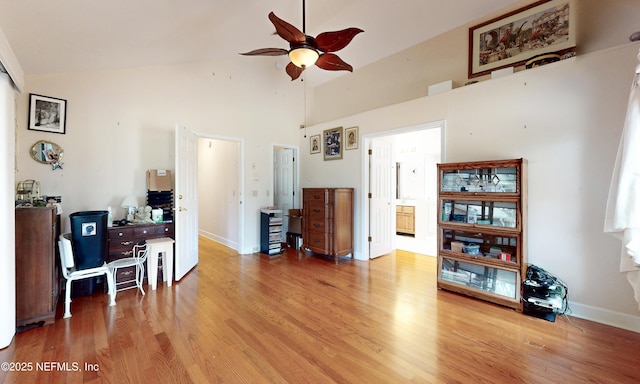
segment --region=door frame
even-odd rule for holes
[[[362,249],[362,260],[372,260],[370,256],[369,240],[368,242],[370,224],[369,201],[368,197],[370,177],[369,173],[370,165],[370,161],[368,151],[372,139],[417,131],[440,128],[441,132],[441,161],[444,162],[446,158],[446,150],[445,146],[446,140],[446,120],[436,120],[438,121],[426,122],[404,127],[391,129],[384,131],[366,134],[362,135],[363,150],[361,151],[362,161],[361,160],[362,167],[361,172],[362,176],[361,193],[362,208],[361,211],[361,232],[360,241],[361,239],[360,249]],[[395,200],[391,211],[395,213]],[[392,249],[395,245],[395,240],[392,240]]]
[[[293,188],[294,194],[293,205],[292,209],[300,208],[301,195],[300,186],[299,146],[296,146],[288,144],[284,144],[272,143],[270,151],[270,155],[272,162],[269,172],[270,172],[271,188],[272,192],[270,198],[270,204],[274,205],[275,188],[274,161],[274,156],[276,148],[289,149],[293,149],[294,165],[294,172],[293,170],[294,182]]]
[[[238,220],[238,242],[236,251],[242,253],[245,248],[245,238],[246,238],[244,230],[245,226],[244,208],[245,202],[244,187],[245,189],[244,170],[244,140],[245,139],[219,135],[201,134],[196,133],[198,139],[205,139],[234,142],[238,143],[239,148],[237,161],[238,163],[238,184],[237,188],[238,192],[238,198],[239,202],[237,210]],[[202,165],[198,163],[198,171]],[[200,231],[198,227],[198,232],[200,235]],[[230,245],[226,244],[224,245],[228,246]]]

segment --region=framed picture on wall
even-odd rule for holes
[[[529,5],[470,28],[469,33],[469,78],[475,77],[490,73],[494,70],[521,65],[533,57],[545,53],[557,53],[561,55],[570,55],[575,50],[576,42],[576,11],[573,7],[573,0],[542,0]]]
[[[346,128],[345,131],[345,150],[357,149],[358,147],[358,127],[352,127],[350,128]]]
[[[316,135],[310,136],[310,153],[313,154],[320,153],[321,144],[320,139],[320,133]]]
[[[338,127],[336,128],[328,129],[323,131],[324,147],[324,160],[333,160],[342,159],[343,151],[343,127]]]
[[[28,129],[31,130],[49,132],[54,133],[65,134],[66,126],[66,100],[34,94],[30,94],[29,111],[29,115]]]

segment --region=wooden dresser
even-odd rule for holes
[[[30,325],[48,325],[55,323],[55,314],[58,296],[59,264],[57,249],[57,240],[59,233],[59,218],[54,207],[15,208],[15,259],[16,281],[16,324],[18,328]]]
[[[353,188],[303,188],[303,226],[302,230],[303,248],[321,254],[332,256],[337,264],[339,256],[345,256],[350,254],[353,260],[354,225],[353,210],[354,212]]]
[[[108,233],[108,261],[110,261],[131,256],[133,246],[136,244],[144,244],[146,240],[164,237],[174,238],[174,225],[171,221],[170,223],[148,224],[134,224],[109,228]],[[135,267],[117,269],[116,286],[119,289],[135,286]],[[162,281],[162,266],[159,262],[158,269],[158,281]]]

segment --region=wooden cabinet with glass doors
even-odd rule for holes
[[[522,310],[520,286],[527,267],[526,252],[526,180],[527,162],[523,159],[438,164],[439,217],[438,224],[438,288],[456,292],[516,309]]]

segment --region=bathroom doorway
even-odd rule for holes
[[[364,238],[371,238],[368,249],[370,259],[397,249],[433,256],[437,255],[437,163],[441,162],[443,157],[443,138],[444,122],[441,121],[392,130],[364,137],[366,148],[391,148],[386,167],[390,170],[390,181],[376,180],[378,173],[370,171],[380,167],[374,165],[377,161],[376,156],[368,155],[366,169],[370,169],[365,184],[370,186],[370,190],[364,192],[363,201],[369,201],[369,225],[365,225],[365,230],[369,231]],[[380,191],[380,188],[391,188],[386,199],[368,198],[368,191]],[[381,207],[386,209],[387,214],[381,214]]]

